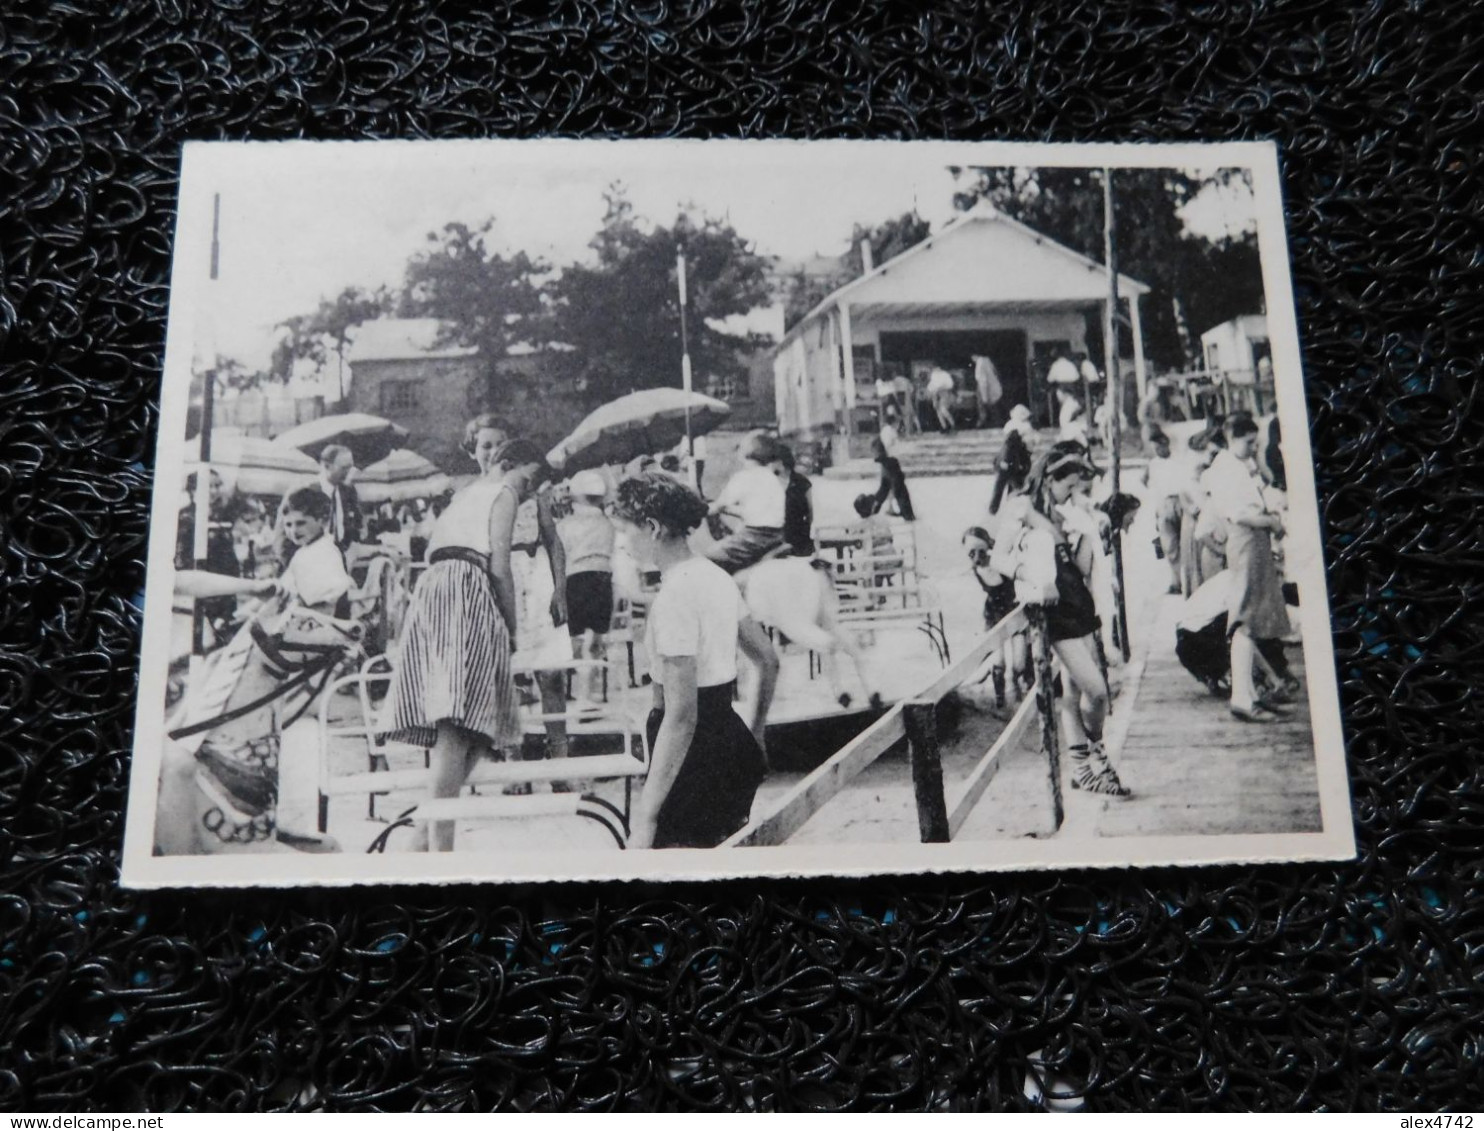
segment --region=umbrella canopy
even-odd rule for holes
[[[237,434],[213,433],[210,465],[241,493],[251,495],[284,495],[298,488],[318,483],[319,468],[315,460],[301,451],[274,440]],[[198,460],[186,463],[186,473],[195,473],[199,468]]]
[[[354,482],[360,500],[367,504],[394,503],[438,495],[451,488],[453,482],[430,461],[412,450],[400,449],[390,453],[387,457],[357,472]]]
[[[277,441],[299,450],[317,460],[325,447],[335,443],[349,448],[355,457],[356,466],[364,468],[383,459],[394,449],[401,447],[409,435],[406,429],[386,419],[369,414],[354,412],[326,416],[292,427],[277,437]]]
[[[670,387],[660,387],[629,394],[597,408],[572,433],[548,453],[547,460],[565,475],[611,463],[624,463],[640,455],[660,453],[674,447],[685,435],[685,414],[689,405],[692,435],[702,435],[714,429],[730,415],[730,406],[715,398]]]

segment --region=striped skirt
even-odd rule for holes
[[[510,637],[487,573],[468,560],[443,560],[430,565],[419,580],[411,600],[394,664],[394,673],[379,727],[385,738],[430,747],[435,743],[438,722],[450,721],[478,743],[498,749],[519,744],[521,733],[517,696],[512,676]]]

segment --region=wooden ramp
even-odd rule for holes
[[[1175,625],[1182,601],[1176,596],[1161,596],[1136,624],[1148,625],[1142,660],[1135,656],[1109,733],[1114,761],[1123,782],[1134,791],[1130,799],[1088,798],[1078,804],[1093,806],[1090,827],[1100,836],[1193,835],[1313,832],[1322,830],[1309,706],[1302,696],[1282,722],[1247,724],[1232,717],[1225,700],[1215,698],[1182,667],[1174,653]],[[1302,649],[1291,645],[1286,651],[1294,674],[1305,684]]]

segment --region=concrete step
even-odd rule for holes
[[[994,475],[998,451],[987,457],[981,453],[953,452],[926,454],[921,452],[908,454],[899,452],[897,457],[908,479],[916,477],[989,476]],[[830,467],[822,473],[825,478],[836,480],[853,479],[876,479],[880,475],[877,465],[869,459],[857,459]],[[1121,467],[1125,476],[1132,472],[1142,473],[1148,462],[1147,457],[1130,453],[1122,458]],[[1100,468],[1106,468],[1108,461],[1106,453],[1099,451],[1094,454],[1094,461]]]

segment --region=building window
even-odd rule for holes
[[[380,387],[380,410],[385,415],[418,411],[421,407],[420,382],[405,380],[390,380],[382,383]]]
[[[708,382],[707,391],[708,395],[728,403],[747,399],[750,390],[744,382],[740,382],[730,377],[714,377]]]

